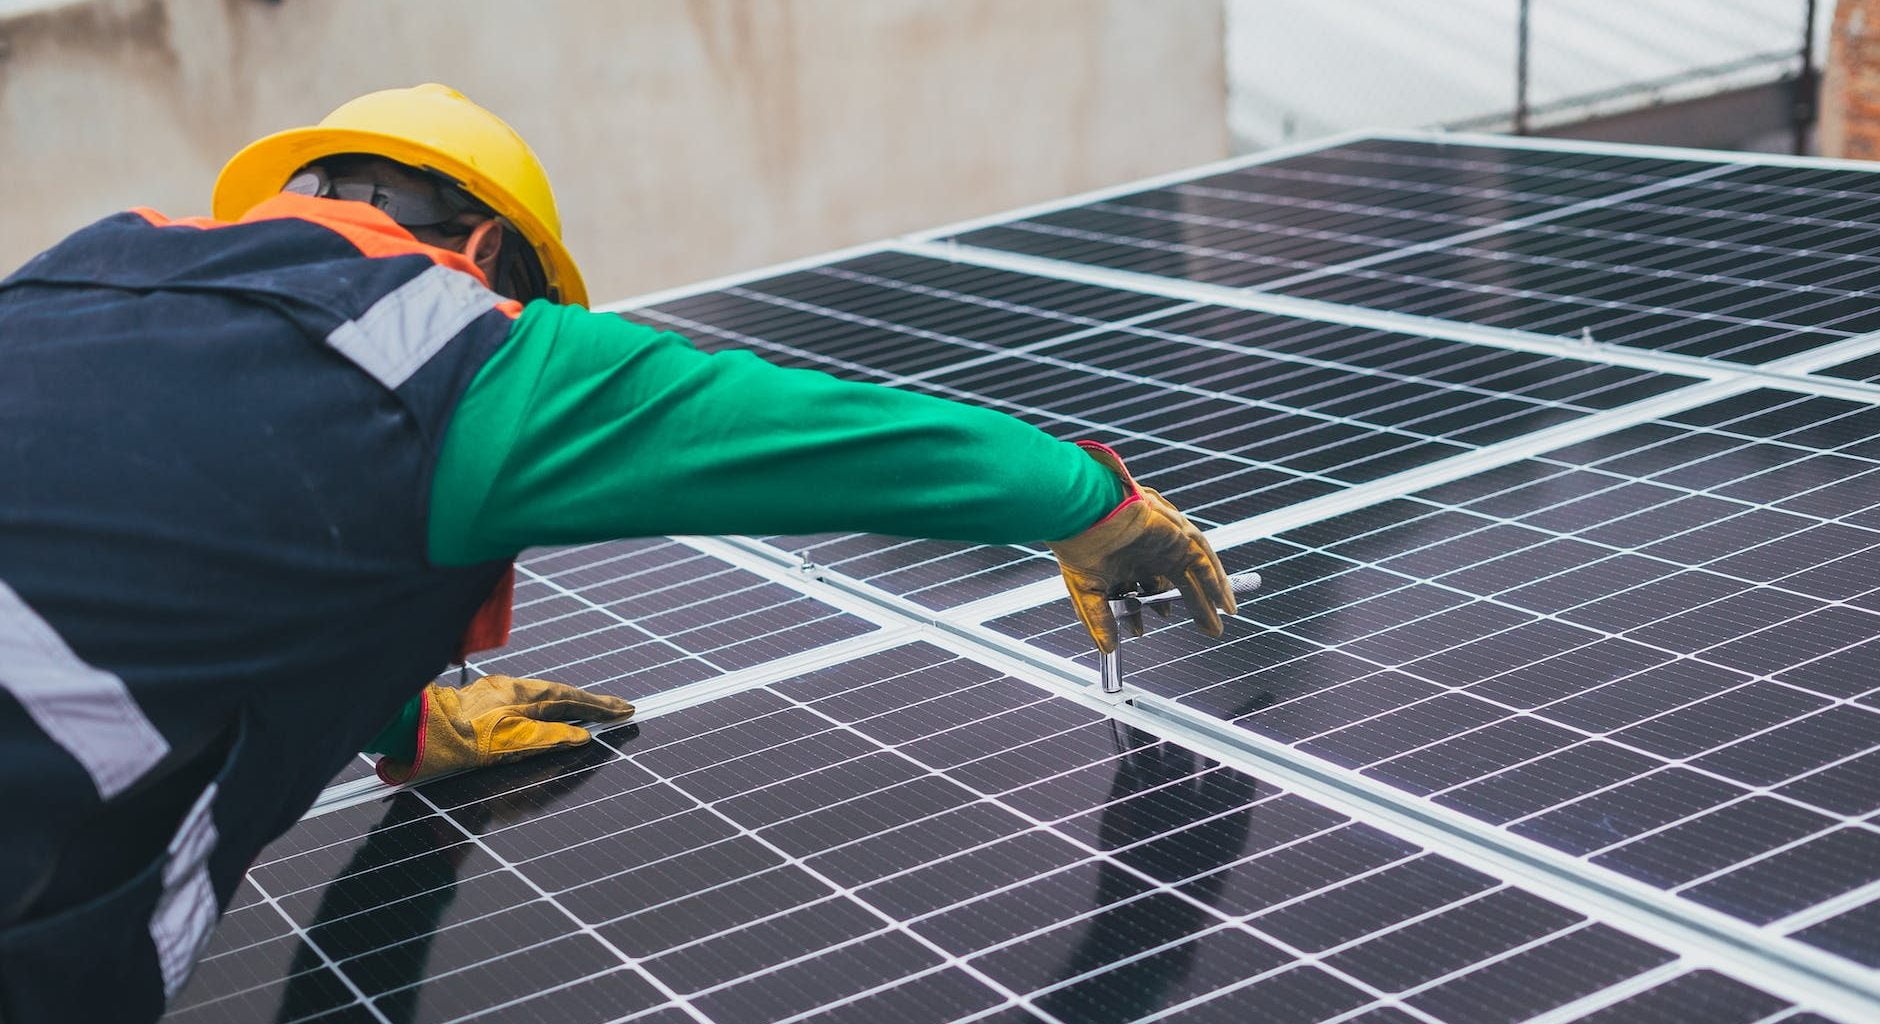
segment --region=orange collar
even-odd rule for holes
[[[421,253],[440,265],[469,274],[487,288],[489,282],[479,267],[462,253],[425,244],[383,212],[367,203],[336,199],[318,198],[289,193],[281,193],[257,205],[239,219],[241,223],[279,219],[299,219],[317,223],[343,236],[369,258]]]

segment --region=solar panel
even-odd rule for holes
[[[1880,579],[1880,415],[1871,405],[1763,388],[1288,531],[1223,557],[1262,564],[1271,590],[1242,611],[1260,627],[1218,647],[1171,629],[1129,646],[1135,684],[1313,756],[1761,926],[1788,933],[1869,966],[1880,966],[1880,932],[1815,926],[1813,911],[1852,894],[1864,918],[1880,883]],[[993,625],[1064,654],[1081,654],[1088,643],[1051,608],[1018,613]]]
[[[170,1021],[309,1019],[643,1021],[668,1011],[716,1021],[1131,1020],[1326,1020],[1516,1021],[1565,1006],[1628,1021],[1675,1003],[1761,1021],[1792,1004],[1701,967],[1618,924],[1596,919],[1288,790],[929,644],[914,642],[611,731],[574,757],[481,772],[310,819],[264,854]]]
[[[1377,139],[1172,180],[919,241],[644,299],[625,314],[719,348],[1005,410],[1062,437],[1105,439],[1212,534],[1232,568],[1260,568],[1268,581],[1219,645],[1159,624],[1123,649],[1131,688],[1113,706],[1088,692],[1096,673],[1043,550],[854,535],[632,541],[528,554],[522,563],[513,643],[471,667],[558,679],[634,698],[644,714],[585,748],[389,793],[353,776],[256,864],[171,1020],[937,1021],[1790,1022],[1867,1019],[1880,1011],[1880,729],[1880,368],[1856,276],[1872,258],[1872,178],[1859,172],[1642,151]],[[1583,327],[1606,346],[1562,344]]]
[[[1053,210],[959,234],[960,243],[1237,287],[1265,286],[1357,261],[1386,258],[1411,245],[1430,245],[1464,233],[1496,230],[1510,222],[1553,218],[1581,205],[1666,187],[1667,183],[1715,173],[1714,163],[1389,140],[1363,140],[1064,209]]]
[[[1877,263],[1870,243],[1880,223],[1880,177],[1867,170],[1681,160],[1401,139],[1373,138],[953,235],[958,243],[1142,273],[1270,291],[1329,302],[1758,365],[1880,329],[1880,314],[1864,290]]]

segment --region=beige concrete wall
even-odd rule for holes
[[[313,120],[363,91],[433,80],[449,82],[510,120],[538,151],[555,182],[570,242],[597,303],[1215,159],[1227,152],[1220,0],[156,0],[89,0],[0,20],[0,274],[96,216],[141,203],[175,215],[202,214],[219,164],[246,140]]]

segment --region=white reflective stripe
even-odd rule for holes
[[[166,1000],[173,997],[187,980],[197,958],[209,938],[217,918],[217,905],[207,862],[218,838],[211,811],[218,785],[211,783],[197,800],[168,846],[162,881],[164,886],[151,918],[149,929],[162,974]]]
[[[375,302],[364,314],[335,328],[325,341],[386,386],[396,389],[469,324],[504,300],[466,274],[436,264]]]
[[[89,666],[69,647],[52,626],[31,609],[4,581],[0,581],[0,686],[10,692],[42,730],[80,762],[92,778],[101,798],[108,799],[125,789],[169,753],[169,744],[149,721],[118,675]]]

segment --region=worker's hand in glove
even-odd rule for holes
[[[415,755],[411,763],[384,757],[378,763],[378,775],[389,784],[403,784],[469,768],[503,763],[548,750],[581,745],[589,741],[590,732],[570,722],[623,720],[634,713],[634,706],[625,700],[549,681],[493,675],[459,688],[430,685],[423,692]]]
[[[1210,636],[1219,637],[1224,630],[1217,608],[1232,614],[1236,609],[1233,593],[1217,556],[1199,530],[1156,491],[1138,486],[1114,451],[1103,445],[1087,441],[1078,445],[1118,475],[1128,491],[1124,500],[1104,518],[1077,536],[1047,544],[1058,559],[1076,611],[1102,653],[1114,651],[1118,641],[1116,620],[1107,603],[1110,598],[1132,591],[1149,594],[1177,587],[1200,628]],[[1135,636],[1142,635],[1139,618],[1131,627]]]

